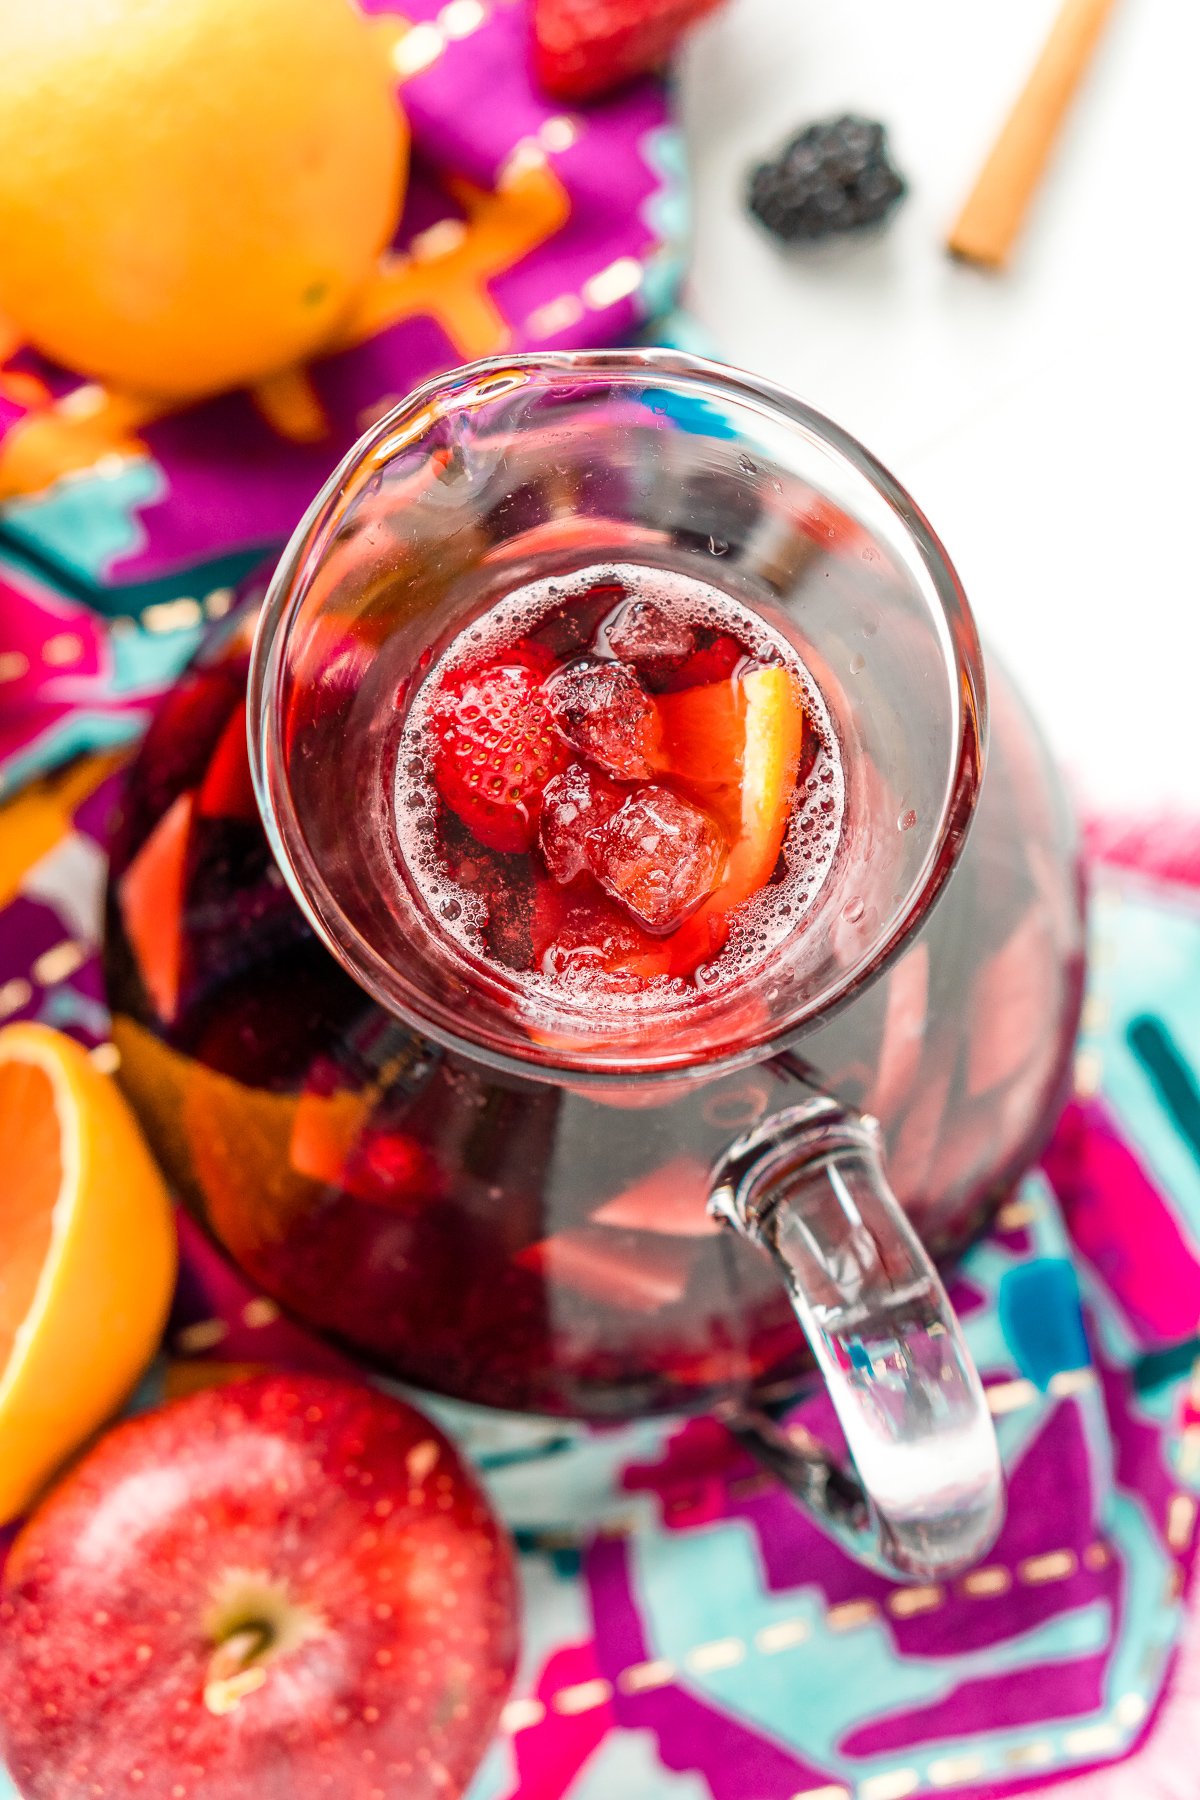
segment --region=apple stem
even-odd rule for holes
[[[256,1623],[239,1628],[218,1644],[210,1660],[204,1690],[204,1704],[216,1717],[228,1714],[250,1693],[263,1686],[266,1680],[266,1672],[260,1661],[274,1640],[274,1632],[266,1624]]]

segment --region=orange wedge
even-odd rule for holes
[[[342,1180],[347,1162],[361,1137],[364,1124],[378,1096],[377,1090],[355,1091],[345,1089],[327,1095],[306,1091],[299,1096],[294,1116],[288,1159],[291,1167],[301,1175],[332,1185],[338,1185]]]
[[[790,816],[804,742],[804,715],[800,688],[788,669],[768,665],[736,679],[658,697],[662,723],[661,764],[720,819],[732,843],[720,886],[671,940],[672,973],[685,974],[719,950],[726,939],[726,917],[763,887],[775,870]]]
[[[804,716],[799,686],[787,669],[771,666],[752,671],[741,682],[746,697],[745,736],[742,764],[740,833],[731,852],[721,887],[714,899],[721,899],[726,910],[739,904],[764,885],[775,869],[788,823],[803,748]]]
[[[729,679],[656,696],[662,734],[656,765],[685,784],[690,794],[716,817],[732,842],[741,832],[741,788],[746,735],[747,698],[744,681]]]
[[[292,1155],[328,1157],[334,1152],[328,1141],[316,1149],[311,1130],[296,1134],[301,1102],[291,1095],[248,1086],[173,1049],[132,1019],[116,1016],[111,1033],[121,1055],[121,1082],[148,1123],[155,1146],[172,1184],[206,1214],[215,1234],[253,1275],[264,1246],[285,1241],[319,1200],[322,1182],[292,1166]]]
[[[176,1238],[170,1198],[126,1103],[115,1086],[74,1042],[45,1026],[22,1022],[0,1032],[0,1317],[0,1524],[26,1508],[59,1465],[119,1408],[156,1351],[172,1296],[176,1266]]]

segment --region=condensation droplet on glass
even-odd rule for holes
[[[910,830],[917,823],[917,814],[915,810],[909,809],[900,814],[897,820],[897,827],[901,832]]]
[[[856,923],[862,918],[865,908],[863,900],[859,897],[855,897],[843,907],[842,916],[850,924]]]
[[[726,540],[710,535],[708,539],[708,546],[711,554],[715,556],[723,556],[729,551],[729,545]]]
[[[866,618],[861,625],[861,634],[865,637],[872,637],[878,632],[878,620],[874,618]]]
[[[782,495],[783,491],[783,485],[781,481],[775,478],[772,482],[773,490],[778,494]]]
[[[850,673],[856,675],[862,672],[866,665],[866,659],[864,655],[856,652],[850,657],[848,666]]]
[[[861,556],[862,560],[869,563],[874,562],[878,560],[878,552],[873,546],[867,546],[862,549]]]
[[[749,475],[753,475],[757,474],[757,466],[749,456],[743,454],[738,458],[740,470]]]

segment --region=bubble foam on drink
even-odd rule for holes
[[[830,871],[840,839],[845,803],[845,784],[838,741],[822,694],[792,645],[780,632],[728,593],[688,575],[642,565],[607,563],[531,582],[501,599],[463,630],[424,675],[405,720],[397,757],[394,818],[399,862],[434,926],[472,959],[478,959],[519,990],[531,1017],[546,1009],[602,1003],[606,1015],[656,1014],[701,997],[715,997],[759,974],[765,961],[800,932]],[[694,629],[729,633],[756,663],[786,666],[802,691],[806,721],[819,743],[816,757],[786,831],[782,852],[783,872],[729,915],[729,937],[723,949],[690,978],[624,976],[596,967],[574,967],[565,971],[515,971],[489,955],[485,938],[490,916],[487,899],[455,881],[440,850],[432,794],[436,793],[430,749],[434,708],[444,684],[456,669],[502,655],[595,588],[620,586],[632,597],[650,601]]]

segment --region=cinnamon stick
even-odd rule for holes
[[[989,267],[1002,267],[1011,252],[1073,96],[1089,64],[1116,0],[1064,0],[1041,54],[990,153],[947,241],[953,255]]]

